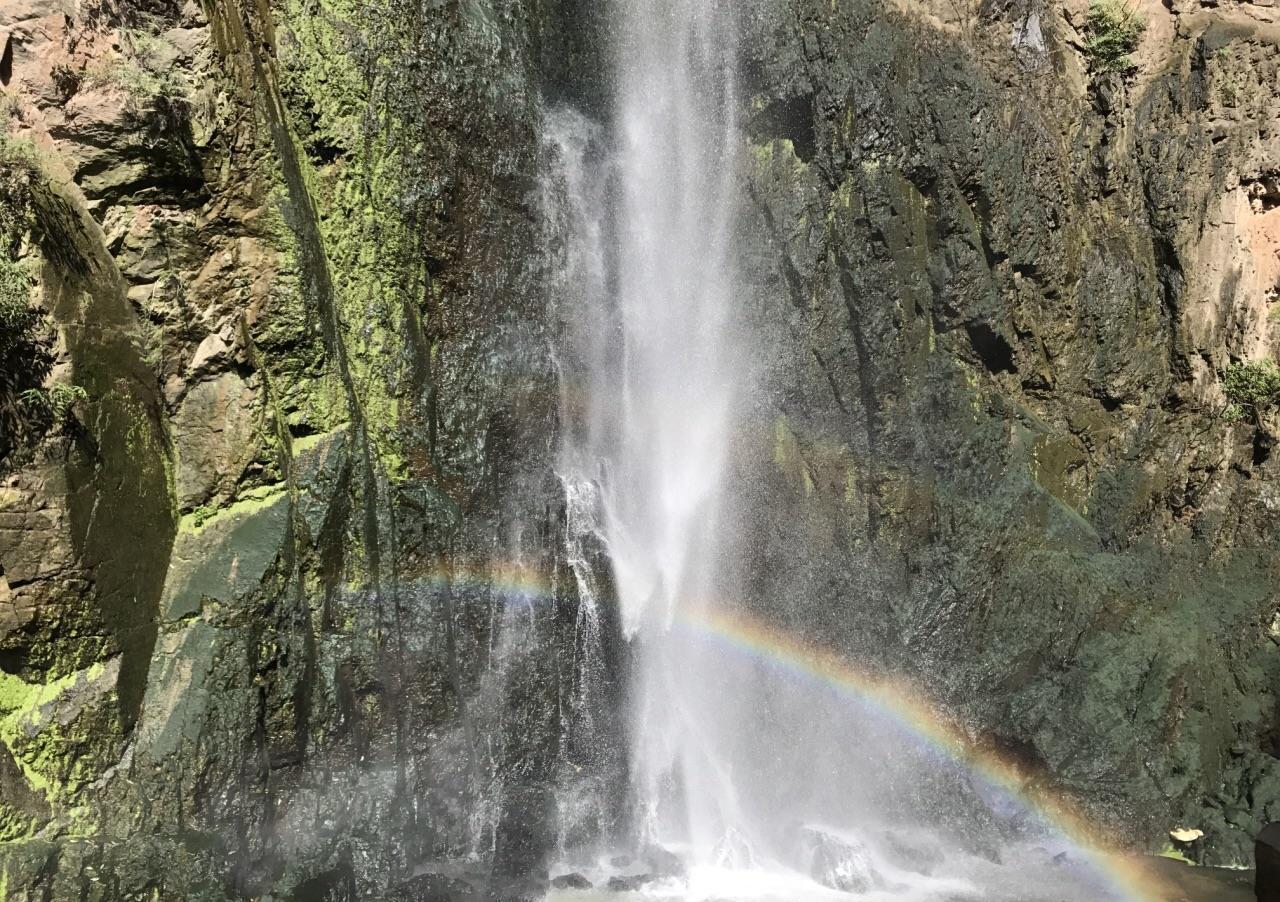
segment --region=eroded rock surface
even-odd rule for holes
[[[1231,413],[1221,380],[1231,363],[1276,357],[1277,322],[1272,184],[1280,165],[1280,46],[1273,8],[1249,5],[1144,7],[1149,26],[1130,73],[1092,72],[1082,53],[1082,6],[988,4],[957,22],[958,6],[760,2],[745,43],[752,82],[751,271],[773,399],[757,408],[756,446],[743,465],[753,509],[774,511],[750,541],[752,597],[785,599],[775,612],[797,633],[900,672],[965,716],[987,743],[1032,772],[1046,773],[1100,823],[1158,848],[1161,828],[1187,823],[1205,829],[1210,860],[1247,863],[1252,833],[1270,819],[1275,805],[1277,646],[1269,631],[1277,603],[1275,426]],[[1043,48],[1017,39],[1034,15]]]
[[[7,135],[0,146],[0,237],[44,317],[47,397],[66,401],[56,428],[6,456],[0,488],[0,884],[13,899],[466,897],[496,876],[496,897],[537,891],[557,832],[557,783],[566,773],[619,787],[619,728],[601,711],[585,734],[570,722],[578,597],[564,557],[562,497],[553,466],[557,393],[539,183],[540,108],[566,102],[605,120],[602,5],[566,0],[394,2],[20,0],[0,7],[0,67]],[[974,734],[1052,782],[1116,835],[1155,848],[1175,822],[1203,828],[1209,861],[1245,862],[1256,828],[1280,817],[1277,417],[1230,415],[1221,377],[1232,363],[1276,356],[1280,232],[1280,35],[1275,6],[1142,2],[1148,28],[1130,73],[1091,72],[1084,57],[1085,4],[753,0],[743,6],[745,259],[766,387],[737,458],[747,502],[759,511],[743,582],[772,617],[806,638],[905,675],[971,723]]]
[[[432,898],[487,881],[491,869],[517,882],[539,871],[554,813],[526,803],[549,798],[562,730],[555,713],[576,605],[573,588],[552,589],[529,617],[510,620],[513,600],[528,612],[522,585],[565,586],[553,451],[557,390],[550,361],[536,197],[538,95],[559,55],[544,33],[556,15],[535,4],[263,4],[33,0],[0,9],[6,127],[0,162],[14,191],[0,199],[0,230],[43,317],[47,397],[68,399],[46,436],[7,455],[0,495],[0,878],[6,898],[384,898],[408,888],[421,861],[467,862],[477,874],[431,882]]]

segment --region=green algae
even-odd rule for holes
[[[29,786],[51,801],[72,795],[94,776],[94,763],[79,760],[72,750],[81,747],[88,737],[77,733],[75,717],[65,726],[48,718],[49,708],[76,690],[89,690],[108,673],[106,665],[99,663],[44,684],[27,682],[15,676],[0,671],[0,740],[8,749]]]
[[[279,486],[266,486],[248,491],[238,500],[227,506],[216,509],[204,508],[198,509],[183,517],[179,524],[179,532],[197,535],[233,520],[240,520],[254,515],[274,505],[285,498],[285,490]]]

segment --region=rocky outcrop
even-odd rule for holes
[[[44,320],[50,389],[71,392],[65,423],[8,454],[0,505],[0,882],[9,898],[386,898],[426,883],[484,889],[491,871],[517,883],[537,873],[554,827],[549,786],[560,764],[557,694],[572,644],[574,591],[562,572],[558,485],[551,469],[556,405],[533,184],[540,63],[555,54],[541,27],[558,14],[506,3],[425,4],[411,11],[360,5],[235,2],[126,4],[40,0],[0,11],[7,123],[3,162],[26,193],[0,202],[35,211],[14,246]],[[414,876],[426,861],[470,863],[446,877]]]
[[[1052,781],[1116,834],[1158,847],[1175,824],[1203,827],[1210,860],[1247,863],[1252,833],[1273,817],[1276,758],[1276,501],[1273,430],[1231,411],[1221,381],[1230,364],[1276,356],[1272,185],[1280,168],[1277,30],[1270,7],[1142,6],[1150,25],[1128,73],[1091,71],[1084,55],[1084,9],[1033,4],[904,5],[758,3],[745,44],[752,87],[749,264],[773,399],[757,408],[757,438],[743,468],[752,510],[773,510],[752,539],[751,597],[788,599],[773,611],[798,633],[901,672],[963,717],[979,741]]]

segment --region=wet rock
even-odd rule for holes
[[[394,887],[389,896],[389,902],[463,902],[480,898],[475,888],[468,882],[460,878],[438,874],[423,874],[415,877]]]
[[[554,877],[551,881],[551,886],[558,889],[568,889],[587,890],[593,887],[591,881],[581,874],[575,872]]]
[[[684,876],[687,871],[684,861],[676,854],[660,846],[651,846],[646,849],[641,857],[648,872],[659,877],[675,877]]]
[[[545,859],[554,837],[549,835],[555,822],[556,799],[548,787],[541,785],[516,784],[509,788],[497,826],[493,867],[495,874],[501,878],[517,880],[546,880]]]
[[[1255,891],[1258,902],[1275,902],[1280,899],[1280,823],[1272,823],[1263,828],[1257,836],[1255,843]]]
[[[946,853],[942,843],[933,835],[896,830],[886,832],[882,843],[887,860],[903,870],[930,876],[946,860]]]
[[[837,890],[854,893],[864,893],[884,886],[884,880],[876,868],[873,855],[867,844],[856,838],[840,834],[818,827],[804,827],[800,841],[808,859],[808,873],[817,883]]]
[[[1209,829],[1204,800],[1218,791],[1221,761],[1229,773],[1223,807],[1262,809],[1277,795],[1260,773],[1271,756],[1247,714],[1259,700],[1270,711],[1280,666],[1256,624],[1270,621],[1275,593],[1263,573],[1276,566],[1274,462],[1264,424],[1211,428],[1222,400],[1221,372],[1246,346],[1275,357],[1279,335],[1261,299],[1274,297],[1273,250],[1271,211],[1249,201],[1250,183],[1277,169],[1275,27],[1256,22],[1235,28],[1212,11],[1172,12],[1174,30],[1138,78],[1100,78],[1085,72],[1060,14],[1033,3],[998,15],[999,53],[922,52],[870,7],[851,2],[829,17],[802,1],[807,16],[779,28],[768,15],[749,21],[742,43],[763,102],[819,91],[808,122],[754,133],[749,178],[754,217],[744,282],[755,286],[774,441],[762,440],[750,502],[763,514],[751,537],[755,598],[860,596],[859,624],[815,604],[788,614],[862,660],[914,670],[985,737],[1020,742],[1028,771],[1084,799],[1108,787],[1114,811],[1142,812],[1113,828],[1158,845],[1168,824],[1183,816],[1206,826],[1205,861],[1242,863],[1239,828]],[[1181,102],[1197,79],[1183,62],[1217,53],[1202,102]],[[1132,216],[1149,223],[1125,232],[1123,253],[1094,224]],[[1207,653],[1187,625],[1213,610],[1215,643]],[[992,620],[957,613],[953,605],[977,595],[989,600]],[[1206,137],[1166,155],[1161,137],[1197,131]],[[1101,726],[1116,709],[1137,713],[1122,729]],[[1222,702],[1208,715],[1178,687]],[[1100,625],[1114,616],[1123,622],[1124,640]],[[1135,410],[1167,410],[1139,427]],[[923,109],[935,127],[926,136],[915,126]],[[812,159],[795,139],[813,131]],[[1152,748],[1144,765],[1131,757],[1133,747]],[[1240,167],[1238,178],[1220,170],[1227,158]],[[1173,735],[1160,727],[1172,721],[1191,731]],[[884,72],[907,61],[907,69],[886,82]],[[894,624],[869,636],[865,623]],[[1231,447],[1223,464],[1212,443]]]
[[[358,898],[355,875],[350,863],[347,859],[334,867],[309,877],[296,887],[289,896],[287,902],[355,902]]]
[[[714,848],[713,859],[717,866],[739,869],[754,867],[755,862],[755,854],[752,845],[744,835],[735,829],[730,829],[720,839]]]
[[[191,516],[176,537],[162,600],[162,609],[166,618],[176,620],[198,612],[204,599],[230,601],[256,588],[280,551],[288,524],[289,500],[287,493],[279,491],[236,503],[201,522]]]
[[[606,886],[609,891],[616,892],[633,892],[641,890],[645,886],[659,879],[658,875],[646,874],[638,875],[614,876],[609,879]]]

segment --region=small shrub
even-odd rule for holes
[[[24,266],[15,260],[0,257],[0,353],[8,349],[8,342],[12,341],[17,334],[27,330],[34,324],[37,314],[29,304],[31,280],[29,274]]]
[[[51,68],[51,78],[63,102],[66,103],[78,91],[83,79],[83,72],[75,69],[65,63],[59,63]]]
[[[41,311],[30,303],[31,280],[24,267],[15,261],[0,258],[0,463],[18,447],[34,447],[56,422],[50,413],[56,405],[64,414],[70,405],[46,399],[41,385],[51,369],[53,358],[49,348],[51,333],[47,319]],[[65,422],[65,418],[58,418],[57,423]]]
[[[1146,25],[1141,15],[1123,0],[1092,0],[1086,20],[1088,36],[1085,43],[1085,54],[1091,68],[1099,72],[1124,72],[1134,67],[1130,55],[1138,46]]]
[[[56,383],[47,389],[27,389],[21,396],[22,403],[36,414],[47,418],[55,424],[64,423],[70,415],[75,402],[87,400],[88,396],[85,390],[80,386],[61,383]]]
[[[31,187],[37,165],[35,148],[29,142],[13,139],[0,135],[0,259],[11,259],[16,254],[22,238],[28,230],[33,219],[33,212],[31,204]]]
[[[38,346],[43,344],[43,317],[40,311],[31,304],[31,278],[26,268],[20,262],[0,256],[0,360],[17,364],[40,356]],[[0,374],[0,387],[7,382]]]
[[[1280,402],[1280,368],[1275,361],[1268,359],[1261,361],[1236,363],[1227,367],[1222,380],[1223,391],[1231,405],[1227,413],[1234,419],[1250,419],[1256,423],[1262,414]]]
[[[164,124],[171,126],[183,119],[190,107],[193,86],[184,70],[172,64],[172,49],[161,39],[144,31],[125,29],[119,34],[124,53],[90,64],[83,72],[82,79],[84,85],[113,88],[125,94],[125,112],[143,119],[157,118]]]
[[[91,85],[114,87],[126,95],[128,103],[138,112],[153,109],[157,104],[186,102],[189,94],[189,87],[178,75],[170,72],[156,72],[134,60],[123,57],[93,65],[86,69],[84,81]]]
[[[30,268],[20,259],[34,222],[32,187],[40,173],[34,150],[22,142],[0,138],[0,465],[7,463],[15,452],[25,453],[35,448],[45,437],[71,423],[73,405],[86,396],[82,387],[59,384],[44,388],[54,361],[51,349],[55,330],[42,310],[31,302],[34,282]]]

